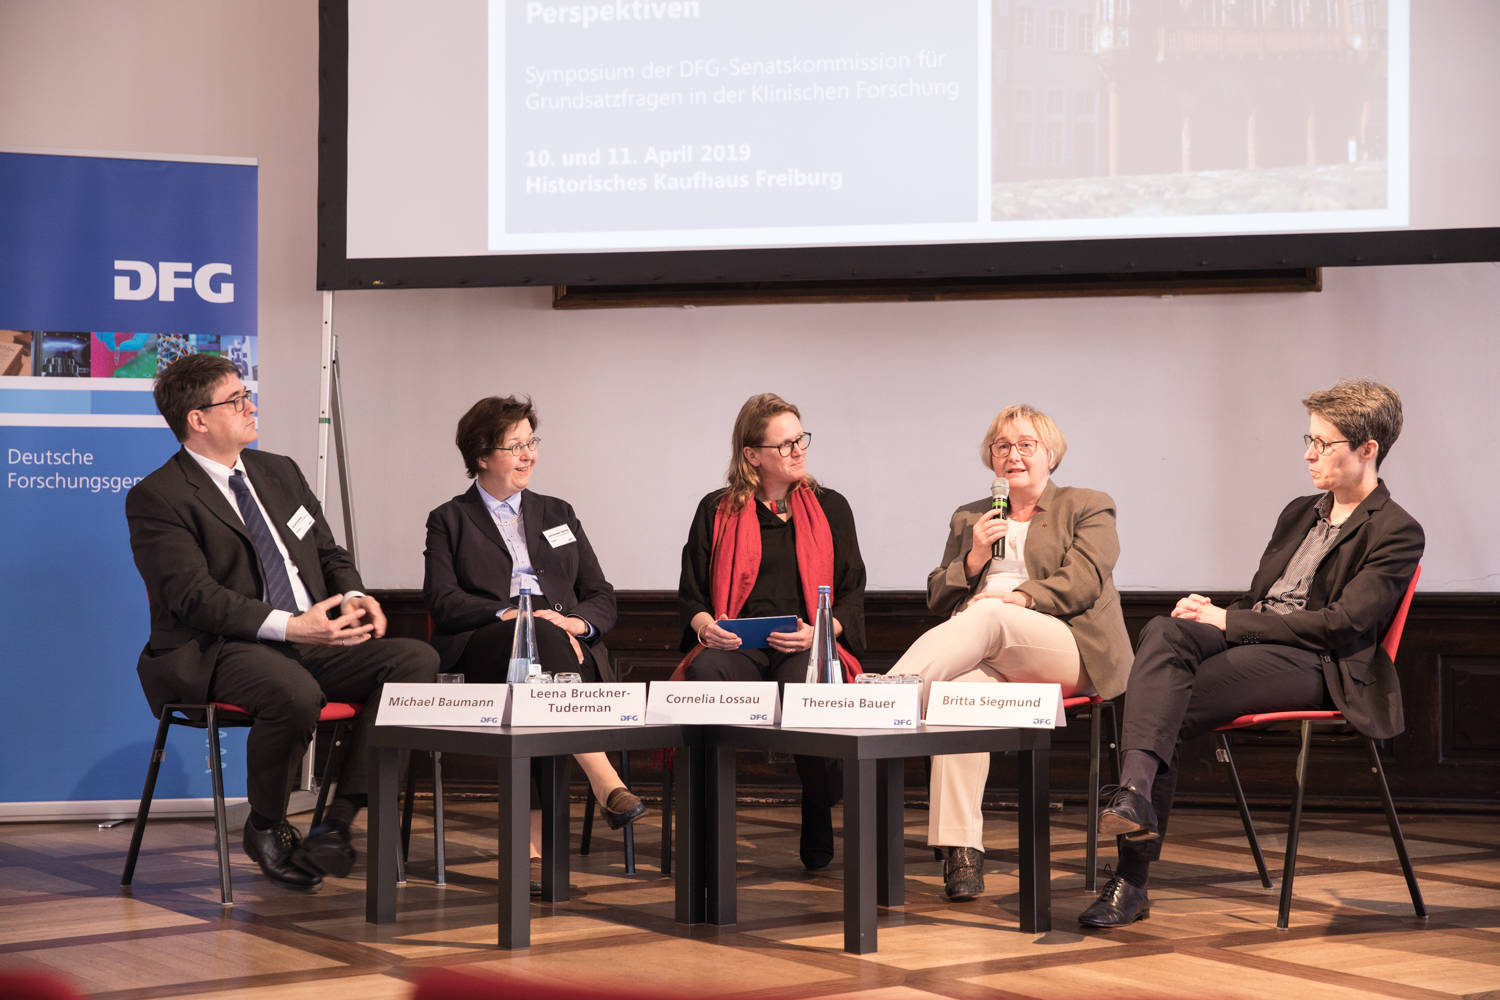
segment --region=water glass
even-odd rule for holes
[[[582,683],[582,679],[581,674],[574,672],[560,672],[553,675],[553,683]]]
[[[438,673],[436,676],[436,683],[443,684],[461,684],[465,682],[465,675],[462,673]]]
[[[524,683],[535,684],[547,684],[554,683],[554,679],[552,674],[547,672],[538,672],[540,673],[528,674]]]

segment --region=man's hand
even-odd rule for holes
[[[381,638],[386,634],[387,626],[387,620],[377,600],[369,595],[362,595],[344,602],[340,607],[340,614],[346,616],[362,609],[367,613],[367,621],[374,625],[373,638]]]
[[[372,624],[358,624],[368,613],[364,606],[357,607],[349,613],[330,619],[327,613],[343,602],[343,594],[338,594],[312,605],[307,611],[289,619],[286,632],[286,642],[325,646],[353,646],[368,640],[376,626]],[[366,599],[361,598],[349,603],[356,604]],[[382,632],[384,627],[383,614],[380,619]]]
[[[589,628],[588,624],[580,618],[565,616],[551,609],[534,610],[534,618],[547,621],[566,631],[571,636],[579,636],[588,632]]]
[[[1191,594],[1179,601],[1171,614],[1172,617],[1198,621],[1218,628],[1222,631],[1227,629],[1227,618],[1225,609],[1214,606],[1209,598],[1197,594]]]

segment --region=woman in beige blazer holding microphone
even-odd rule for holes
[[[1111,572],[1120,552],[1113,499],[1103,492],[1054,484],[1050,478],[1066,452],[1066,438],[1049,417],[1027,405],[1004,408],[991,423],[979,450],[983,464],[1009,485],[1009,518],[1001,517],[988,498],[962,506],[952,515],[941,564],[928,577],[928,608],[952,617],[918,638],[889,673],[923,675],[923,713],[931,681],[1059,683],[1064,696],[1096,693],[1109,700],[1124,692],[1133,657]],[[946,894],[953,900],[970,900],[983,890],[982,796],[989,766],[989,753],[933,757],[928,844],[943,851]],[[1006,539],[1003,555],[993,554],[999,540]]]

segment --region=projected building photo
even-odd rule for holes
[[[1002,3],[993,18],[993,219],[997,221],[1125,216],[1165,216],[1376,209],[1387,207],[1388,44],[1386,0],[1074,0],[1070,2]]]

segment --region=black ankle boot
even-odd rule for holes
[[[834,856],[834,838],[830,807],[810,804],[804,795],[801,811],[802,820],[799,850],[801,861],[809,871],[822,870],[830,864]]]

